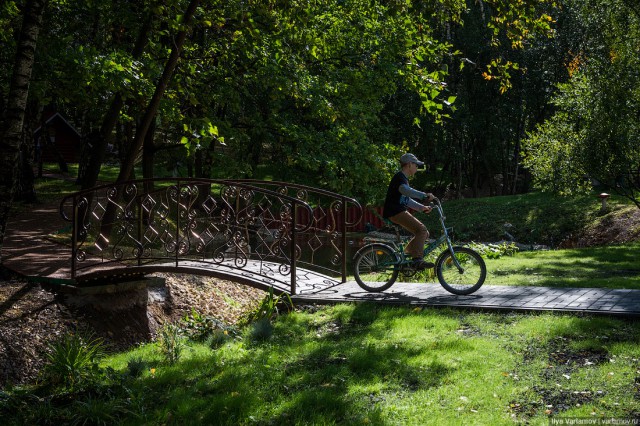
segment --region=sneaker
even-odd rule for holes
[[[432,268],[436,265],[432,262],[428,262],[420,258],[416,258],[412,260],[411,265],[414,269],[421,270]]]

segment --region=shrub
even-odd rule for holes
[[[271,321],[277,317],[281,309],[285,309],[289,313],[293,308],[293,303],[289,295],[285,293],[280,294],[279,296],[275,296],[271,287],[268,293],[263,299],[258,307],[248,313],[241,319],[241,323],[246,325],[263,320]]]
[[[251,340],[258,341],[265,341],[269,339],[273,334],[274,328],[271,322],[268,318],[262,318],[257,321],[251,324],[250,336]]]
[[[226,330],[219,329],[213,331],[206,340],[206,345],[213,349],[217,349],[232,339],[234,337]]]
[[[497,259],[505,255],[511,256],[517,253],[519,249],[515,243],[511,242],[506,242],[489,244],[485,244],[472,242],[466,246],[468,246],[476,251],[484,257],[491,259]]]
[[[220,320],[209,316],[204,316],[192,308],[191,313],[185,316],[180,323],[182,333],[188,338],[194,341],[201,342],[205,341],[214,334],[219,336],[221,334],[228,337],[234,337],[238,334],[234,327],[228,326]]]
[[[173,324],[167,324],[160,329],[159,346],[160,350],[166,362],[172,365],[179,361],[180,358],[185,345],[184,340],[179,327]]]
[[[144,371],[146,371],[148,365],[146,361],[139,357],[137,357],[128,361],[127,366],[127,372],[130,377],[136,378],[141,376]]]
[[[50,351],[46,356],[48,362],[43,369],[45,380],[56,386],[61,386],[68,390],[73,391],[80,386],[96,382],[102,374],[98,364],[100,358],[104,353],[102,340],[90,334],[86,336],[72,333],[63,335],[61,339],[49,345]]]
[[[76,425],[92,425],[105,426],[115,424],[119,420],[122,415],[132,414],[127,408],[125,403],[121,400],[115,399],[116,400],[101,398],[90,397],[79,401],[75,401],[70,408],[71,414],[71,424]]]

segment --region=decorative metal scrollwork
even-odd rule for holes
[[[332,193],[298,185],[275,182],[186,179],[155,179],[144,181],[133,181],[118,185],[107,185],[70,195],[62,201],[60,211],[63,217],[73,223],[73,275],[79,275],[101,269],[161,265],[171,265],[179,271],[181,262],[199,262],[205,265],[251,270],[271,281],[296,281],[291,275],[294,266],[309,268],[317,267],[339,276],[346,262],[343,243],[347,230],[345,211],[349,203],[359,208],[357,202]]]

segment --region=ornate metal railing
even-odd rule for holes
[[[245,270],[269,280],[290,285],[291,293],[296,294],[297,267],[318,271],[347,281],[347,232],[361,220],[362,209],[356,200],[323,190],[294,184],[250,180],[154,179],[133,181],[118,185],[106,185],[70,195],[63,199],[60,205],[61,216],[72,223],[71,240],[71,277],[76,280],[112,275],[117,271],[149,272],[154,270],[177,271],[222,267]]]

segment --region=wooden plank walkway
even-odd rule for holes
[[[363,290],[353,281],[320,289],[300,289],[300,293],[293,298],[298,303],[320,303],[359,302],[366,301],[394,305],[405,305],[466,308],[507,311],[551,311],[592,313],[640,317],[640,290],[587,288],[560,288],[521,286],[499,286],[485,285],[472,295],[460,296],[449,293],[437,283],[396,283],[389,289],[381,293],[370,293]]]
[[[297,272],[297,294],[292,298],[298,304],[315,303],[365,302],[402,305],[452,307],[508,311],[548,311],[593,313],[639,317],[640,313],[640,290],[587,288],[568,288],[493,286],[488,283],[472,295],[459,296],[448,293],[438,283],[397,283],[383,293],[370,293],[363,290],[353,281],[341,283],[336,279],[311,271],[299,268]],[[56,208],[49,206],[37,206],[30,211],[12,219],[8,225],[2,252],[3,265],[31,279],[69,279],[70,252],[68,247],[48,241],[45,236],[63,228],[67,225],[60,217]],[[255,262],[242,269],[234,268],[233,263],[204,266],[200,263],[183,261],[179,264],[185,271],[196,274],[217,276],[265,289],[272,286],[280,291],[290,292],[290,285],[286,282],[287,278],[277,274],[277,264]],[[161,268],[156,265],[147,270],[161,272]]]

